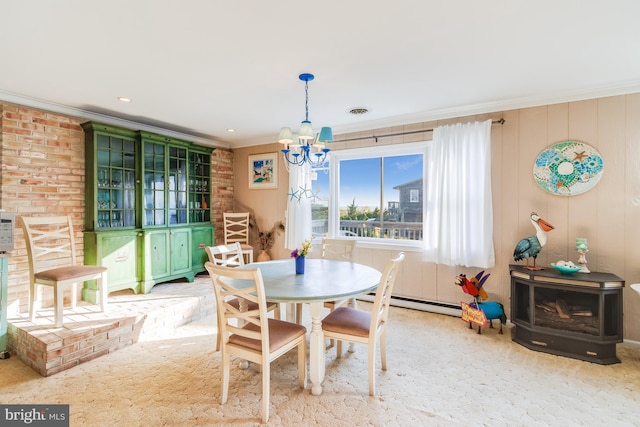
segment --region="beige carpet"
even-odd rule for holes
[[[508,329],[503,336],[489,329],[479,336],[458,318],[393,307],[388,348],[388,372],[377,372],[377,397],[368,396],[366,349],[361,346],[338,361],[334,349],[329,349],[323,395],[315,396],[296,387],[295,353],[274,363],[272,372],[270,425],[297,426],[629,426],[640,424],[640,349],[618,344],[620,364],[604,366],[532,351],[512,342]],[[215,323],[213,318],[206,318],[175,330],[175,334],[162,340],[142,342],[47,378],[42,377],[15,357],[0,361],[0,404],[70,404],[71,426],[192,426],[218,425],[251,426],[260,424],[261,377],[255,365],[246,370],[233,367],[229,401],[220,406],[220,354],[215,352]],[[360,303],[363,308],[371,307],[368,303]]]

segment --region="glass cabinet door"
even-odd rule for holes
[[[145,142],[144,147],[144,205],[143,226],[162,226],[166,224],[165,193],[165,155],[166,145],[158,143]]]
[[[211,163],[209,154],[191,151],[189,154],[189,223],[211,222],[210,211],[210,191]]]
[[[97,228],[112,228],[135,227],[135,194],[136,190],[135,165],[135,141],[119,137],[103,134],[97,134],[97,176],[96,180],[97,190],[97,213],[96,224]]]
[[[188,222],[187,215],[187,150],[183,148],[169,146],[169,164],[168,175],[169,179],[168,186],[168,203],[169,225],[180,224],[185,224]]]

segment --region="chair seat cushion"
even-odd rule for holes
[[[286,344],[306,334],[306,329],[304,326],[289,322],[268,318],[269,332],[269,341],[270,353]],[[232,334],[229,338],[229,344],[237,345],[251,349],[261,354],[261,341],[240,336],[236,334]],[[248,330],[259,331],[259,326],[252,324],[248,324],[243,327]]]
[[[253,251],[253,247],[251,245],[242,243],[241,242],[240,246],[243,251],[247,251],[248,250]]]
[[[76,266],[70,266],[60,267],[42,271],[35,274],[34,278],[51,281],[63,281],[71,279],[94,275],[98,275],[108,270],[107,267],[82,265],[78,265]]]
[[[369,331],[371,319],[371,313],[369,312],[348,307],[338,307],[324,318],[322,321],[322,326],[323,330],[337,333],[341,333],[358,336],[365,337],[369,336]]]

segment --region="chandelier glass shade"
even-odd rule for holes
[[[286,146],[281,151],[287,163],[300,166],[306,163],[315,164],[321,164],[325,162],[327,155],[331,150],[326,145],[333,141],[332,129],[329,127],[322,127],[320,132],[316,134],[309,119],[308,108],[308,82],[314,79],[314,75],[307,73],[299,75],[299,79],[305,82],[305,120],[302,121],[298,133],[293,133],[290,127],[282,127],[279,136],[278,141]]]

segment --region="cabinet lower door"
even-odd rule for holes
[[[145,231],[145,240],[144,244],[145,250],[145,261],[144,265],[145,277],[145,282],[156,282],[165,277],[170,276],[170,244],[169,242],[170,234],[168,229]]]
[[[138,231],[104,232],[86,232],[84,236],[84,249],[85,265],[97,265],[107,267],[108,288],[109,292],[125,289],[132,289],[136,293],[140,291],[140,283],[138,265],[139,248]],[[87,282],[83,290],[83,299],[96,303],[97,295],[96,284],[92,282]]]
[[[186,228],[184,229],[173,229],[170,234],[171,248],[171,274],[174,275],[191,272],[191,228]]]
[[[208,246],[213,246],[214,238],[214,228],[211,226],[204,226],[202,227],[194,227],[192,230],[192,269],[194,273],[205,271],[204,264],[209,259],[205,249]]]

